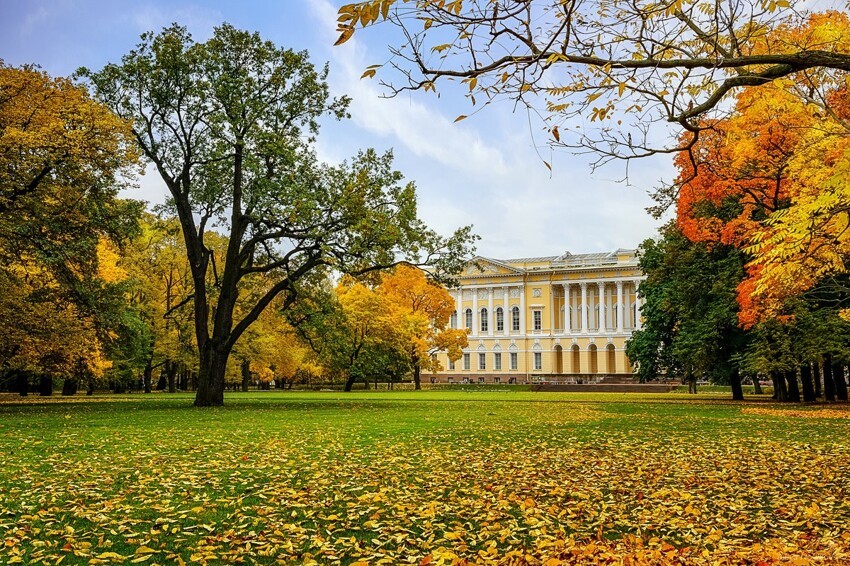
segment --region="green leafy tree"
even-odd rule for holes
[[[415,263],[435,263],[442,274],[458,270],[471,238],[469,229],[460,230],[448,241],[426,228],[417,217],[414,186],[401,184],[402,175],[392,169],[392,157],[366,150],[336,168],[318,163],[312,149],[321,116],[344,117],[348,100],[330,98],[326,82],[327,68],[316,70],[305,53],[281,48],[252,34],[226,24],[216,28],[211,39],[202,43],[195,42],[185,28],[174,25],[158,34],[146,33],[137,48],[97,73],[81,70],[99,99],[132,124],[133,133],[145,157],[154,165],[171,193],[170,206],[180,221],[192,277],[195,333],[199,355],[196,406],[222,405],[227,361],[239,337],[279,295],[285,310],[296,300],[298,284],[316,270],[332,269],[344,273],[361,274],[391,266],[404,257]],[[243,287],[256,277],[268,277],[274,281],[261,296],[237,310]],[[206,239],[213,225],[225,235],[229,244],[221,260],[216,262]]]
[[[742,399],[739,359],[745,345],[746,335],[738,325],[736,289],[743,276],[743,258],[740,252],[729,246],[689,242],[671,222],[662,231],[662,237],[658,242],[650,240],[642,244],[640,264],[648,278],[641,284],[640,291],[647,301],[641,311],[644,318],[644,329],[635,332],[627,345],[627,355],[638,364],[641,379],[651,379],[661,370],[682,375],[695,392],[696,378],[704,377],[718,383],[731,384],[734,399]]]

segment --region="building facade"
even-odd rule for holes
[[[559,382],[564,383],[588,383],[631,377],[632,368],[625,353],[625,344],[633,331],[640,328],[640,299],[636,292],[642,276],[634,250],[621,249],[610,253],[576,254],[503,260],[479,257],[471,261],[459,278],[460,288],[450,291],[457,304],[451,319],[452,328],[469,328],[469,345],[460,360],[450,362],[446,353],[437,354],[442,370],[431,376],[431,382],[514,383]]]

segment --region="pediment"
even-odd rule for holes
[[[491,258],[477,257],[469,261],[461,274],[466,276],[507,275],[511,275],[521,273],[521,271]]]

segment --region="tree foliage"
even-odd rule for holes
[[[737,316],[736,288],[743,276],[743,256],[731,246],[719,245],[709,246],[703,243],[690,241],[671,223],[662,230],[662,236],[658,241],[646,240],[640,248],[640,266],[648,278],[640,284],[640,293],[646,299],[641,311],[644,321],[644,328],[635,332],[627,344],[627,356],[636,363],[642,380],[652,379],[661,372],[691,380],[707,379],[720,384],[731,384],[740,391],[738,380],[741,354],[746,342],[743,330],[739,328]]]
[[[443,350],[453,362],[462,356],[462,349],[467,347],[467,331],[448,328],[451,315],[455,308],[455,302],[447,290],[427,278],[422,270],[401,264],[390,274],[384,276],[378,291],[385,299],[394,318],[397,330],[401,335],[401,340],[413,373],[415,388],[420,390],[422,369],[436,371],[442,369],[434,354]]]
[[[123,177],[133,171],[137,156],[128,125],[66,78],[53,78],[33,67],[7,67],[0,62],[0,279],[3,290],[0,301],[5,330],[0,338],[0,370],[59,377],[76,382],[100,378],[118,362],[135,348],[140,337],[137,317],[123,299],[123,275],[116,265],[117,253],[115,245],[133,234],[141,203],[116,199]]]

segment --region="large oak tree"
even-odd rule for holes
[[[470,235],[466,228],[447,240],[426,228],[417,217],[414,187],[392,169],[391,156],[365,151],[338,167],[319,164],[311,148],[323,116],[344,118],[348,99],[330,97],[326,82],[327,68],[315,69],[306,53],[288,50],[226,24],[216,28],[210,40],[196,43],[185,28],[174,25],[158,34],[144,33],[140,44],[116,63],[95,73],[83,70],[98,98],[129,121],[143,154],[155,167],[171,193],[169,204],[179,219],[192,273],[195,334],[200,357],[196,406],[222,405],[227,361],[239,337],[278,296],[285,310],[297,297],[299,282],[316,270],[329,269],[344,273],[360,274],[393,265],[403,258],[416,263],[436,263],[442,272],[458,269]],[[242,290],[255,277],[271,278],[275,282],[251,304],[237,307]],[[206,237],[213,228],[227,234],[228,246],[222,261],[214,261]]]

